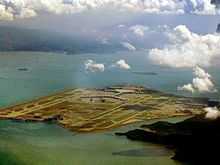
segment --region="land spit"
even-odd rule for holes
[[[116,86],[112,87],[108,87],[103,89],[75,89],[69,90],[21,104],[1,109],[0,112],[0,119],[8,119],[22,121],[33,121],[40,122],[53,121],[65,128],[75,132],[88,132],[101,131],[137,122],[145,121],[153,119],[167,118],[181,116],[194,115],[202,113],[202,109],[207,106],[208,99],[193,98],[181,97],[160,92],[136,86]]]

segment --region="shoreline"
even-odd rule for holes
[[[7,119],[16,121],[39,122],[50,122],[52,121],[69,130],[74,132],[91,132],[102,131],[111,129],[138,122],[156,119],[162,119],[181,116],[190,116],[202,113],[202,108],[206,107],[208,103],[208,99],[191,98],[176,96],[138,86],[130,86],[120,86],[108,87],[101,89],[78,89],[66,90],[62,92],[58,92],[55,94],[36,99],[32,101],[11,106],[1,109],[0,114],[0,119]]]

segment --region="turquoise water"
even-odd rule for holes
[[[68,88],[85,87],[89,88],[123,84],[133,84],[158,89],[165,92],[169,92],[179,94],[186,94],[184,93],[176,93],[176,87],[192,80],[192,74],[190,70],[174,70],[153,65],[148,62],[146,52],[137,52],[135,53],[121,52],[114,54],[97,55],[93,54],[77,55],[66,55],[50,53],[15,52],[5,53],[1,52],[0,55],[0,106],[5,106],[22,102],[38,97],[50,94]],[[178,165],[178,163],[170,159],[172,152],[161,146],[146,143],[142,143],[130,141],[125,138],[114,136],[115,131],[125,130],[134,127],[130,126],[102,133],[86,134],[77,134],[69,132],[58,126],[53,124],[37,123],[26,123],[7,121],[0,121],[0,164],[6,165],[17,164],[21,165],[25,164],[30,165],[103,165],[120,165],[124,164],[128,165],[132,164],[142,165],[146,164],[153,165]],[[139,75],[135,74],[130,71],[124,71],[109,67],[111,64],[120,59],[125,59],[131,66],[133,71],[155,72],[159,75]],[[102,73],[86,73],[84,69],[84,62],[89,59],[92,59],[99,63],[105,63],[106,67],[106,71]],[[216,69],[209,72],[214,75],[215,82],[220,82]],[[28,67],[28,71],[19,71],[18,68]],[[218,97],[218,93],[210,95],[212,97]]]
[[[3,106],[19,102],[23,102],[25,100],[30,100],[33,98],[50,94],[67,88],[86,87],[90,88],[97,87],[102,87],[120,84],[131,84],[140,85],[160,90],[166,92],[185,95],[191,95],[188,93],[177,93],[177,86],[191,82],[193,76],[191,70],[184,70],[168,68],[155,65],[152,65],[148,60],[146,52],[121,52],[113,54],[102,54],[66,55],[50,53],[17,52],[3,53],[0,53],[0,105]],[[86,73],[84,69],[84,62],[89,59],[93,59],[98,63],[104,63],[106,66],[105,72],[101,73]],[[113,63],[121,59],[125,59],[131,66],[131,71],[125,71],[109,67]],[[208,70],[211,75],[212,75],[217,88],[220,89],[220,77],[217,69]],[[132,73],[132,71],[153,72],[158,73],[158,75],[140,75]],[[212,94],[205,94],[200,96],[206,96],[218,98],[220,93],[214,93]],[[27,67],[30,71],[18,71],[17,69],[23,67]],[[193,95],[198,96],[198,93]]]
[[[178,165],[179,163],[170,159],[173,153],[169,150],[161,146],[146,143],[134,142],[130,141],[123,137],[118,137],[114,135],[114,131],[122,131],[120,129],[103,133],[83,134],[77,134],[71,133],[53,124],[35,123],[19,123],[8,121],[0,121],[0,160],[1,164],[36,165],[89,165],[93,164],[98,165],[120,165],[124,164],[131,165],[135,164],[139,165],[143,165],[147,164],[152,165]]]

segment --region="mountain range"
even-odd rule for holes
[[[0,51],[33,51],[56,52],[64,52],[68,54],[89,53],[100,53],[117,51],[123,49],[121,45],[117,43],[113,44],[104,44],[97,40],[96,39],[79,37],[68,36],[68,35],[55,32],[48,31],[35,29],[28,29],[16,27],[4,26],[0,26]]]

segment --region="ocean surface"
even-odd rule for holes
[[[140,52],[120,52],[112,54],[91,54],[67,55],[55,53],[23,52],[0,52],[0,106],[2,107],[27,101],[37,97],[48,95],[58,91],[71,88],[99,88],[108,86],[126,84],[139,85],[159,90],[165,92],[172,93],[180,95],[210,97],[218,99],[220,93],[202,94],[191,94],[177,91],[177,86],[191,82],[193,77],[192,70],[188,69],[180,70],[164,67],[152,64],[148,60],[146,51]],[[103,133],[81,134],[72,133],[54,124],[36,123],[27,123],[8,121],[0,121],[0,165],[11,165],[15,164],[22,165],[98,165],[120,165],[124,164],[129,165],[177,165],[181,164],[170,159],[173,153],[162,146],[145,143],[130,141],[125,138],[115,136],[114,132],[130,129],[135,126],[128,126],[114,130],[107,131]],[[105,63],[105,72],[89,73],[84,70],[84,61],[91,59],[99,63]],[[127,63],[131,66],[131,71],[122,70],[112,67],[112,64],[121,59],[125,59]],[[213,69],[208,71],[213,77],[217,90],[220,86],[220,77],[218,74],[218,69]],[[142,74],[146,72],[152,72],[156,74]],[[168,119],[175,121],[182,119]]]

